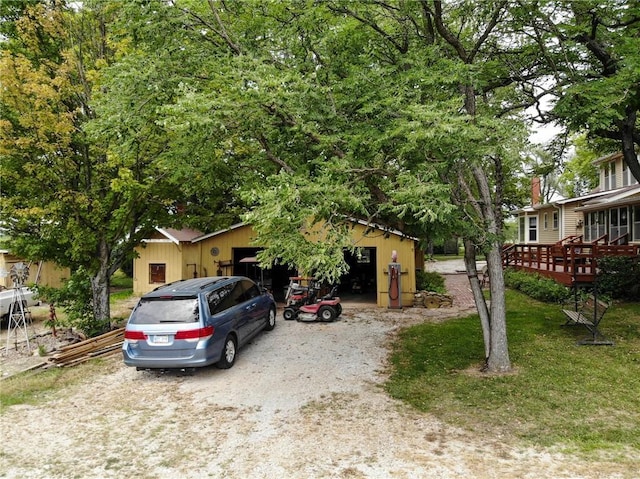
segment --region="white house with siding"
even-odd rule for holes
[[[539,183],[533,181],[532,204],[513,213],[518,215],[518,242],[522,244],[551,244],[572,238],[580,238],[584,243],[597,241],[609,244],[640,244],[640,186],[625,164],[621,152],[598,158],[593,164],[599,168],[600,175],[599,186],[591,193],[577,198],[561,199],[545,204],[539,203]]]

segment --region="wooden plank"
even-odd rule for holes
[[[47,364],[47,362],[40,362],[36,364],[28,367],[17,372],[4,376],[1,377],[0,380],[3,380],[11,378],[16,375],[17,375],[32,371],[42,368],[46,368]]]
[[[115,351],[121,348],[124,338],[124,328],[120,328],[97,337],[66,346],[50,358],[50,362],[60,366],[65,366],[77,364],[91,358]]]
[[[119,328],[95,337],[91,338],[68,345],[60,348],[60,351],[64,351],[75,348],[81,346],[94,343],[97,341],[119,335],[120,334],[124,334],[124,328]]]

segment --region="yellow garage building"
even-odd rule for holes
[[[159,228],[136,249],[137,256],[134,260],[134,273],[133,284],[134,294],[141,295],[163,284],[183,279],[223,275],[243,275],[251,278],[273,291],[276,300],[282,301],[290,276],[296,276],[298,272],[282,266],[262,270],[254,258],[261,249],[253,244],[254,232],[250,225],[240,223],[225,229],[208,234],[188,229],[177,230]],[[339,292],[344,301],[354,300],[371,302],[381,307],[412,306],[416,290],[416,270],[424,267],[424,253],[419,247],[417,239],[406,235],[399,231],[355,220],[352,232],[354,244],[360,248],[358,256],[345,251],[345,259],[350,266],[349,273],[340,279]],[[390,277],[399,277],[399,286],[390,285]],[[390,267],[394,251],[395,264]]]

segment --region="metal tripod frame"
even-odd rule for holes
[[[26,341],[27,351],[31,351],[27,326],[27,321],[31,319],[31,316],[21,287],[16,287],[13,291],[13,295],[8,318],[6,352],[8,352],[12,335],[15,334],[15,340],[16,350],[20,332],[24,333],[24,336]]]

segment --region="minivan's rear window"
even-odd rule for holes
[[[133,313],[130,322],[134,324],[184,323],[198,322],[199,316],[198,302],[197,298],[155,298],[151,299],[141,299]]]

